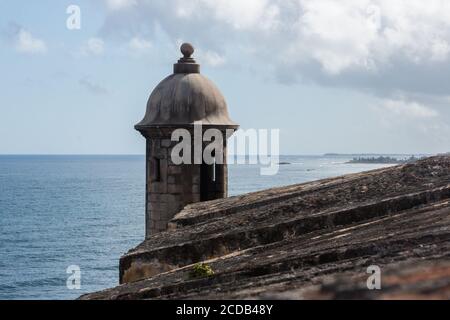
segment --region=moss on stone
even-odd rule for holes
[[[212,276],[214,273],[213,269],[208,265],[203,263],[198,263],[194,265],[189,275],[191,279],[192,278],[203,278]]]

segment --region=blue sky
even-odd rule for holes
[[[144,139],[132,127],[143,118],[147,99],[152,89],[172,71],[172,65],[180,56],[178,48],[183,41],[192,42],[196,48],[195,58],[202,66],[202,73],[214,81],[226,97],[231,117],[244,128],[279,128],[281,154],[360,153],[437,153],[450,151],[450,2],[437,0],[421,1],[345,0],[340,2],[325,0],[250,0],[246,1],[202,0],[190,1],[168,0],[28,1],[0,1],[0,154],[144,154]],[[81,8],[81,30],[67,30],[67,7],[73,4]]]

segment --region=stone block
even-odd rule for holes
[[[194,173],[192,177],[192,183],[195,184],[200,184],[200,174],[198,174]]]
[[[154,210],[152,211],[151,212],[151,216],[152,220],[157,220],[155,221],[161,220],[161,211],[159,210]]]
[[[167,188],[167,192],[170,193],[182,193],[183,191],[183,186],[179,184],[168,184]]]
[[[172,165],[168,166],[168,173],[169,175],[180,174],[182,171],[182,169],[180,165]]]
[[[163,147],[167,148],[171,146],[172,145],[172,141],[169,139],[164,139],[162,140],[161,141],[161,147]]]
[[[155,193],[166,193],[167,191],[166,184],[162,182],[157,182],[153,181],[155,182],[151,182],[149,187],[150,191],[150,192]]]
[[[192,193],[200,193],[200,185],[198,184],[193,184],[192,187]]]
[[[177,183],[177,176],[169,175],[167,178],[167,183],[169,184],[173,184]]]
[[[156,222],[156,220],[152,219],[150,219],[150,226],[151,228],[155,226]]]
[[[181,195],[175,194],[165,194],[161,196],[162,201],[167,203],[176,202],[181,202]]]
[[[183,207],[181,203],[179,202],[172,202],[168,203],[168,212],[177,214]]]
[[[167,228],[167,221],[156,221],[155,227],[160,231],[166,230]]]
[[[167,159],[167,149],[163,148],[155,148],[155,150],[152,156],[159,159]]]
[[[150,202],[154,203],[158,203],[161,202],[162,198],[163,195],[161,194],[155,193],[151,193],[150,191],[149,198]]]
[[[160,141],[159,139],[156,139],[152,140],[152,141],[150,145],[151,152],[149,153],[154,154],[156,153],[159,148],[160,150]]]
[[[167,210],[168,211],[163,212],[161,216],[161,221],[165,221],[167,222],[171,220],[177,212],[171,212]]]
[[[166,212],[168,209],[168,203],[166,202],[163,202],[159,203],[159,210],[163,212]]]

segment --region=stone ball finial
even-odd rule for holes
[[[189,43],[183,43],[180,48],[180,50],[183,55],[178,61],[179,62],[174,64],[174,73],[182,73],[186,74],[193,73],[200,73],[200,65],[196,63],[195,58],[194,60],[191,56],[194,52],[194,47]]]
[[[194,52],[194,47],[189,43],[183,43],[181,46],[180,50],[184,57],[189,59]]]

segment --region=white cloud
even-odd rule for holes
[[[450,51],[450,47],[448,42],[444,40],[440,39],[442,40],[436,40],[432,43],[431,48],[431,59],[435,61],[446,61],[448,58]]]
[[[181,38],[192,42],[205,52],[216,52],[217,56],[211,54],[208,60],[213,64],[228,62],[236,65],[242,61],[268,64],[278,77],[294,81],[300,78],[331,86],[343,86],[389,94],[394,91],[445,95],[449,88],[444,84],[450,81],[450,1],[446,0],[347,0],[209,0],[151,0],[119,1],[115,3],[105,0],[109,7],[118,9],[109,15],[102,30],[110,36],[119,37],[124,34],[127,39],[144,33],[154,43],[163,38],[174,42]],[[235,64],[227,54],[233,51],[233,57],[240,57]]]
[[[390,65],[396,57],[400,57],[412,63],[425,63],[434,60],[446,60],[448,52],[447,42],[450,38],[450,2],[440,0],[431,0],[426,3],[417,0],[399,1],[375,0],[345,0],[341,1],[323,0],[299,0],[299,9],[302,13],[297,18],[295,40],[290,45],[290,52],[295,53],[288,57],[293,61],[297,60],[295,54],[307,57],[319,63],[325,72],[334,75],[350,70],[360,70],[371,73]]]
[[[217,67],[225,64],[226,60],[223,56],[214,51],[209,50],[205,51],[201,50],[197,50],[196,55],[198,58],[197,60],[200,62],[213,67]]]
[[[47,52],[47,48],[46,44],[43,40],[36,38],[28,31],[22,28],[18,30],[18,31],[15,37],[15,46],[18,52],[30,54],[42,54]]]
[[[131,53],[135,55],[139,55],[148,52],[152,47],[152,43],[149,41],[145,39],[138,37],[133,37],[128,43],[128,47],[131,51]]]
[[[396,100],[388,99],[381,102],[381,107],[383,112],[387,112],[388,114],[400,117],[408,117],[420,119],[435,118],[440,114],[437,111],[428,106],[419,103],[414,101],[410,102],[403,100]]]
[[[397,149],[408,148],[419,150],[435,150],[429,152],[435,152],[447,150],[450,142],[450,126],[448,120],[448,111],[446,105],[433,105],[431,106],[426,103],[407,99],[403,97],[398,97],[394,99],[381,99],[373,109],[374,115],[379,121],[379,126],[380,136],[388,137],[386,143],[388,145],[394,142]]]
[[[360,68],[369,69],[368,66],[373,64],[371,45],[376,42],[380,27],[380,8],[365,1],[352,2],[348,1],[309,1],[305,0],[301,2],[302,13],[298,18],[296,25],[296,39],[291,45],[291,51],[310,58],[320,63],[324,71],[331,74],[338,74],[347,68]],[[295,54],[289,56],[291,61],[297,60]]]
[[[137,1],[135,0],[105,0],[108,9],[115,11],[113,10],[120,10],[122,9],[131,7],[137,4]]]
[[[278,15],[279,11],[277,6],[272,4],[267,0],[202,0],[200,2],[200,6],[204,6],[203,10],[211,11],[218,21],[222,21],[230,25],[236,30],[255,29],[268,30],[276,25],[278,21]],[[180,1],[177,5],[181,5]]]
[[[99,84],[94,82],[88,77],[85,77],[79,80],[79,84],[91,93],[95,95],[104,95],[108,93],[108,90]]]
[[[201,19],[210,18],[230,25],[233,29],[240,30],[249,30],[257,28],[262,29],[268,29],[274,26],[278,21],[279,8],[268,0],[202,0],[192,1],[170,0],[165,3],[167,3],[167,8],[171,8],[177,17],[181,19]],[[159,7],[163,1],[157,1],[152,4]],[[138,3],[145,6],[144,0]]]
[[[104,42],[102,39],[98,38],[90,38],[85,45],[81,48],[81,53],[86,56],[94,55],[95,56],[99,56],[103,54],[104,52]]]

